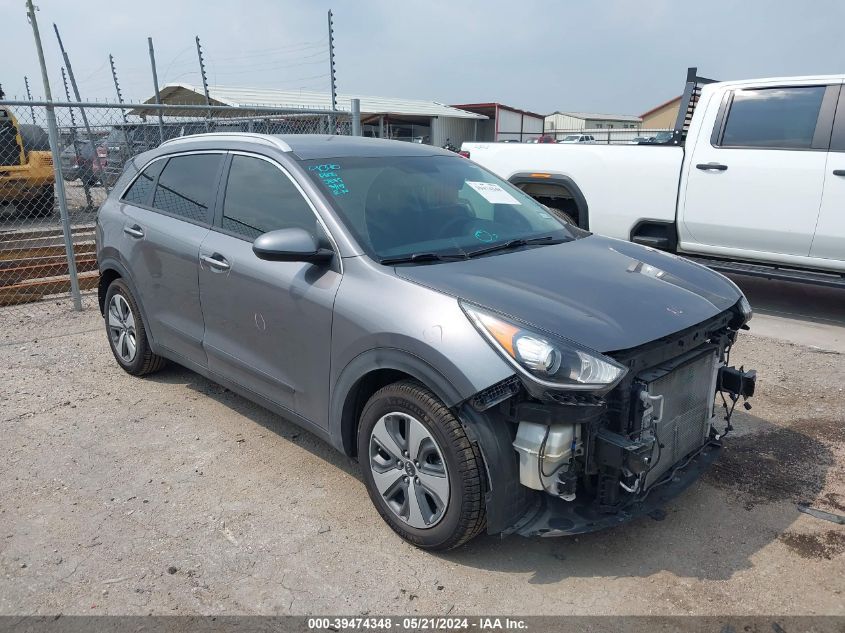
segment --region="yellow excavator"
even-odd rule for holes
[[[0,106],[0,206],[12,204],[21,212],[32,215],[45,216],[54,213],[54,181],[53,160],[49,145],[49,136],[40,126],[28,124],[20,124],[9,108]],[[4,97],[0,90],[0,101]]]

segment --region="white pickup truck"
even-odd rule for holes
[[[718,82],[699,77],[691,67],[672,138],[662,145],[464,143],[460,152],[591,231],[686,255],[717,270],[845,287],[845,76],[821,76]]]

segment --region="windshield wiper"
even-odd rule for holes
[[[420,253],[414,253],[409,255],[384,258],[378,261],[383,265],[387,265],[403,263],[415,263],[441,261],[449,261],[464,260],[468,258],[466,254],[440,254],[432,252],[424,252]]]
[[[467,253],[468,257],[473,257],[497,251],[504,250],[533,245],[547,245],[558,244],[571,241],[571,238],[560,238],[552,236],[543,236],[532,238],[521,238],[515,239],[502,243],[474,250]]]

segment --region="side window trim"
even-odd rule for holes
[[[160,176],[166,167],[166,162],[156,176],[145,204],[129,202],[124,199],[125,194],[141,174],[153,163],[161,160],[168,161],[173,157],[206,154],[217,154],[224,155],[215,177],[212,187],[219,195],[223,167],[226,163],[227,155],[226,150],[195,150],[186,151],[155,157],[148,161],[122,192],[119,200],[124,203],[129,204],[169,217],[202,227],[213,228],[214,212],[210,222],[199,222],[178,214],[171,213],[153,206],[153,200]],[[217,202],[215,197],[214,201],[215,209]]]
[[[236,155],[263,160],[269,163],[281,171],[291,182],[305,201],[331,243],[332,248],[338,256],[336,259],[340,260],[340,249],[332,233],[311,199],[287,168],[274,159],[261,154],[237,150],[229,151],[224,164],[223,180],[219,188],[218,201],[215,207],[213,230],[251,243],[253,241],[241,234],[226,229],[222,227],[223,209],[230,170],[232,162],[232,157]]]
[[[729,110],[733,100],[734,90],[728,90],[724,94],[714,123],[710,141],[712,146],[717,147],[721,147],[721,142],[727,118],[726,115]]]
[[[811,145],[811,149],[825,152],[829,151],[834,118],[841,86],[832,84],[826,86],[813,138]]]
[[[845,152],[845,82],[840,87],[837,110],[835,115],[831,135],[829,151],[834,152]]]
[[[778,85],[731,89],[726,92],[718,111],[711,134],[710,142],[713,147],[724,150],[749,149],[768,151],[828,151],[833,124],[833,117],[836,109],[837,99],[842,84],[827,84],[790,85]],[[816,121],[816,125],[810,147],[805,148],[789,147],[760,146],[723,145],[723,139],[734,100],[734,96],[737,91],[768,90],[783,88],[817,88],[824,87],[825,91]]]

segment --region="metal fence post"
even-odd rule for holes
[[[27,76],[24,76],[26,91],[27,97],[29,101],[32,101],[32,95],[30,89],[28,78]],[[32,119],[33,124],[37,124],[34,108],[31,105],[30,112]]]
[[[352,136],[362,136],[361,123],[360,99],[355,98],[351,100],[351,118]]]
[[[155,92],[155,103],[160,104],[160,98],[154,50],[152,37],[148,37],[149,53]],[[164,143],[164,132],[162,111],[159,108],[158,113],[158,121],[160,136],[160,142]]]
[[[206,105],[210,105],[210,101],[207,77],[200,41],[198,34],[195,39],[199,64],[203,86],[204,94],[206,102]],[[209,121],[211,118],[211,112],[209,111],[207,115],[208,119],[206,122],[205,127],[207,133],[209,130]]]
[[[333,15],[331,9],[328,12],[328,27],[329,49],[330,77],[330,85],[331,109],[333,112],[337,111],[336,88],[335,72],[334,51],[333,26]],[[336,135],[336,130],[335,117],[331,114],[328,119],[329,130],[329,134]]]
[[[70,280],[70,289],[75,311],[82,311],[82,305],[70,224],[63,178],[62,178],[58,130],[44,55],[33,4],[32,0],[26,0],[28,15],[33,32],[40,66],[45,94],[45,99],[48,103],[46,108],[49,142],[53,159],[55,189],[58,199]]]
[[[67,69],[67,73],[75,96],[78,102],[82,101],[80,93],[75,78],[69,57],[65,49],[56,24],[53,24],[60,49]],[[96,143],[91,131],[88,119],[84,108],[80,107],[80,112],[86,132],[86,135],[91,145],[92,152],[96,151]],[[88,206],[91,210],[93,207],[93,203],[90,190],[90,186],[86,178],[82,180]]]

